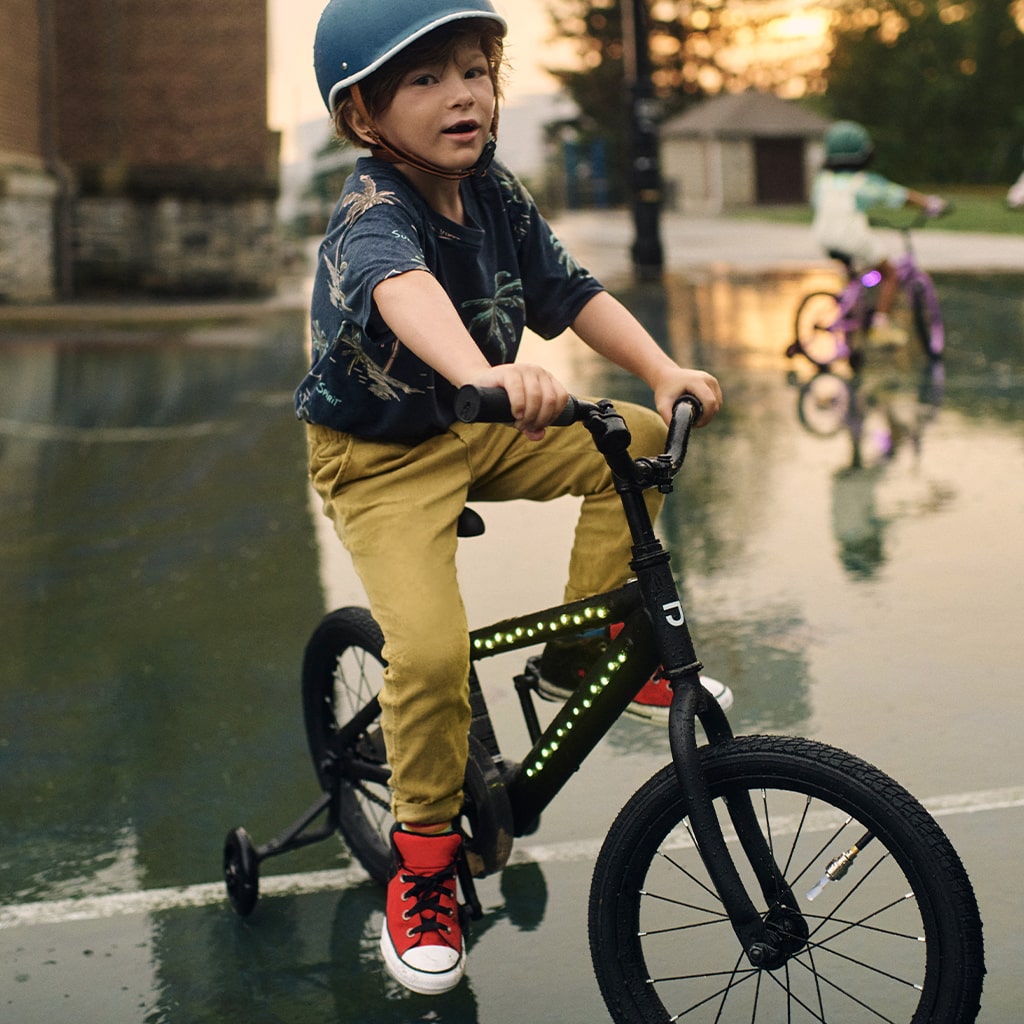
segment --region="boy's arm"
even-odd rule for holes
[[[690,394],[699,399],[703,406],[703,414],[698,425],[706,425],[716,414],[722,405],[722,393],[718,380],[704,371],[682,368],[665,352],[627,309],[607,292],[600,292],[588,301],[573,322],[573,329],[590,348],[647,383],[654,393],[656,407],[666,422],[670,424],[673,404],[682,394]]]
[[[530,364],[504,364],[492,367],[464,326],[450,298],[436,278],[426,271],[413,270],[382,281],[374,288],[373,297],[379,313],[404,346],[456,387],[470,383],[483,387],[502,387],[508,392],[516,427],[532,440],[543,438],[544,430],[564,408],[568,397],[566,390],[557,379],[542,367]]]

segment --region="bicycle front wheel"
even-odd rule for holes
[[[839,298],[836,294],[825,291],[814,291],[803,298],[798,308],[795,320],[795,334],[799,349],[812,363],[821,368],[826,368],[838,359],[846,358],[849,353],[845,332],[837,326],[840,316]]]
[[[674,1020],[776,1022],[960,1024],[976,1020],[984,971],[981,926],[974,894],[959,858],[937,824],[911,795],[878,770],[851,755],[811,740],[752,736],[701,749],[702,765],[737,866],[769,929],[782,930],[791,955],[780,967],[756,969],[746,958],[694,846],[673,766],[663,769],[632,797],[613,824],[597,861],[590,897],[590,942],[595,971],[608,1009],[618,1024]],[[806,929],[797,926],[781,900],[764,897],[741,853],[727,806],[751,800],[763,838],[797,901]]]

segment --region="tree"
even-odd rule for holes
[[[876,142],[878,167],[896,179],[925,184],[1009,182],[1019,173],[1024,139],[1024,34],[1013,15],[1024,16],[1024,5],[996,0],[841,0],[835,12],[826,97],[831,115],[861,121],[871,130]]]
[[[794,97],[824,89],[822,48],[797,37],[787,41],[775,30],[795,13],[793,5],[772,0],[647,0],[653,90],[666,119],[706,96],[723,90],[738,91],[752,86]],[[612,202],[621,202],[626,195],[630,154],[627,103],[624,88],[621,0],[547,0],[556,36],[573,44],[576,66],[549,68],[582,112],[576,128],[584,145],[601,138],[607,148]],[[808,0],[808,11],[817,6]],[[775,45],[764,45],[770,36]]]

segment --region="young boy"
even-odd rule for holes
[[[359,575],[385,639],[381,720],[391,772],[395,872],[388,889],[381,948],[388,972],[409,989],[430,995],[454,988],[465,969],[465,951],[457,914],[454,867],[462,839],[456,827],[468,750],[468,626],[455,575],[456,521],[466,502],[579,495],[583,503],[570,562],[566,600],[582,598],[622,583],[630,544],[608,470],[583,429],[546,429],[567,401],[565,387],[543,367],[515,362],[524,326],[550,338],[571,326],[589,346],[650,384],[659,413],[622,404],[638,452],[661,452],[672,403],[685,392],[701,399],[705,425],[721,407],[721,390],[713,376],[676,366],[630,314],[564,251],[515,177],[492,158],[506,24],[488,0],[330,0],[319,22],[314,51],[318,83],[339,135],[370,150],[347,180],[320,251],[312,302],[313,365],[296,392],[297,416],[307,424],[311,477]],[[454,391],[465,383],[506,389],[516,426],[458,423],[453,412]]]
[[[823,168],[815,178],[812,191],[814,214],[813,229],[816,240],[829,255],[842,254],[851,260],[858,273],[874,267],[881,275],[879,294],[868,337],[869,344],[880,346],[906,344],[907,336],[902,329],[890,323],[889,315],[898,285],[895,268],[890,261],[887,246],[869,226],[867,211],[876,205],[893,209],[911,205],[922,208],[931,216],[939,216],[947,207],[939,196],[928,196],[892,182],[881,175],[866,169],[874,156],[874,145],[867,130],[857,122],[837,121],[825,131],[825,158]]]

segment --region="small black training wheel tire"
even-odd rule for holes
[[[227,833],[223,853],[223,869],[228,898],[234,910],[241,916],[246,917],[253,911],[259,896],[259,861],[254,844],[245,828],[239,827]]]
[[[367,609],[351,606],[329,613],[318,625],[306,647],[302,678],[302,695],[307,738],[314,767],[323,792],[337,792],[337,825],[349,850],[373,879],[386,885],[391,869],[390,833],[394,822],[390,808],[389,769],[380,723],[379,693],[385,667],[382,632]],[[471,734],[465,782],[464,822],[466,856],[474,875],[481,876],[501,870],[510,855],[514,832],[514,821],[503,778],[481,742]],[[340,731],[358,715],[363,722],[343,743]]]
[[[693,845],[674,768],[670,764],[639,789],[614,821],[597,860],[591,889],[589,923],[592,959],[603,997],[616,1024],[684,1020],[698,1024],[722,1020],[773,1023],[783,1020],[855,1024],[882,1019],[900,1024],[969,1024],[978,1014],[984,969],[982,929],[974,892],[958,856],[938,825],[908,792],[868,763],[819,742],[782,737],[748,736],[700,749],[702,766],[727,837],[733,834],[728,811],[752,803],[761,832],[799,905],[797,914],[762,894],[737,841],[728,844],[750,896],[786,952],[786,962],[758,970],[747,959]],[[852,850],[851,864],[811,898],[814,887]]]

